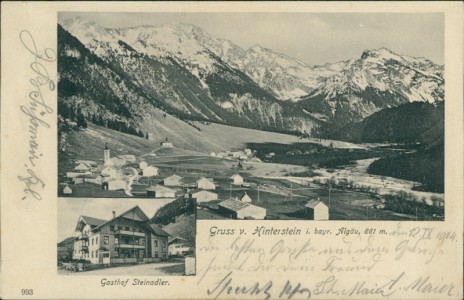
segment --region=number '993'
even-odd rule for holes
[[[33,295],[33,289],[21,289],[21,294],[24,295]]]

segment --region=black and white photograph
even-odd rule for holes
[[[131,275],[174,276],[195,275],[196,270],[195,255],[195,203],[187,199],[183,202],[176,200],[163,200],[155,201],[147,199],[87,199],[59,198],[58,203],[58,232],[57,253],[58,275]],[[146,284],[162,285],[155,282]]]
[[[99,233],[112,217],[110,212],[116,210],[116,219],[136,212],[139,221],[152,220],[154,210],[145,210],[136,203],[193,203],[197,219],[278,220],[402,220],[407,221],[444,220],[444,112],[445,104],[444,13],[273,13],[245,12],[212,13],[59,12],[57,25],[58,109],[58,193],[64,214],[68,204],[75,206],[75,212],[89,213],[88,217],[75,217],[63,230],[76,229]],[[100,236],[100,247],[106,248],[90,258],[88,251],[65,254],[67,260],[82,259],[91,261],[90,265],[100,265],[107,258],[124,261],[126,251],[116,257]],[[91,215],[86,205],[104,203],[109,198],[115,206],[128,204],[128,213],[106,204],[100,214]],[[148,247],[139,245],[140,251],[126,252],[129,261],[144,260],[153,254]],[[89,241],[61,235],[59,249]],[[166,231],[176,244],[192,242],[170,234],[164,223],[159,232]],[[158,231],[150,227],[141,236],[156,236]],[[157,254],[161,260],[171,256],[167,250]],[[179,218],[180,212],[173,212],[171,221]]]

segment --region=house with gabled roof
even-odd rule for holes
[[[232,184],[235,185],[242,185],[244,181],[242,176],[238,174],[235,174],[230,177],[230,179]]]
[[[252,201],[251,197],[246,193],[248,192],[245,192],[240,199],[242,202],[251,203]]]
[[[329,210],[328,206],[323,203],[322,201],[318,200],[310,200],[305,206],[306,214],[308,218],[308,219],[315,220],[329,220]]]
[[[164,181],[163,180],[165,186],[182,186],[183,184],[183,178],[175,174],[165,178]]]
[[[266,209],[262,207],[258,206],[238,200],[238,199],[231,198],[218,203],[218,210],[222,215],[231,219],[265,219],[266,215]]]
[[[214,190],[216,187],[214,183],[212,178],[200,177],[196,182],[197,187],[198,189],[209,190]]]
[[[154,166],[148,166],[142,170],[142,176],[148,177],[157,176],[159,175],[159,168],[158,168]]]
[[[218,194],[210,191],[211,190],[192,190],[194,191],[190,191],[189,194],[190,198],[195,199],[197,203],[213,201],[214,200],[218,200]]]
[[[164,230],[153,224],[145,213],[141,210],[138,205],[118,215],[113,210],[113,218],[109,220],[105,220],[86,216],[80,216],[76,225],[76,230],[79,234],[75,239],[74,243],[73,258],[88,260],[94,264],[130,263],[156,261],[167,258],[168,249],[167,247],[168,235]]]
[[[154,186],[147,188],[147,195],[148,197],[159,198],[175,198],[176,194],[176,191],[172,189],[159,185],[155,185],[157,186]]]
[[[79,163],[74,169],[75,171],[82,172],[89,171],[90,169],[91,168],[87,165],[83,163]]]

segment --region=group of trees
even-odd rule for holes
[[[421,214],[422,216],[427,215],[439,214],[439,215],[444,213],[444,208],[439,205],[440,199],[433,197],[432,198],[433,205],[427,205],[425,197],[420,201],[413,195],[409,193],[403,192],[393,193],[382,196],[385,202],[385,209],[400,213],[409,214]]]
[[[81,109],[82,108],[70,106],[69,104],[58,101],[58,113],[62,116],[64,120],[70,120],[76,122],[78,128],[87,128],[87,120],[96,125],[102,126],[110,129],[129,134],[137,136],[148,139],[148,133],[146,133],[127,122],[121,120],[105,118],[100,114],[96,113],[92,115],[88,115],[87,118],[85,116]]]
[[[155,214],[152,219],[153,223],[164,225],[175,222],[177,216],[184,215],[193,214],[195,211],[195,201],[190,198],[185,198],[181,197],[172,202],[169,203],[159,209]]]

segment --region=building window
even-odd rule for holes
[[[166,252],[163,252],[163,258],[166,258]]]
[[[130,229],[127,225],[125,228],[126,231],[130,231]]]
[[[162,243],[162,247],[166,247],[166,241],[163,241]]]
[[[96,244],[98,244],[98,235],[96,238]]]
[[[118,226],[118,230],[122,230],[122,226]]]
[[[139,243],[139,239],[137,238],[134,239],[134,244],[138,245]]]
[[[90,244],[94,245],[94,238],[92,238],[91,241],[92,243]]]
[[[91,252],[91,256],[93,259],[94,255],[94,251]]]
[[[158,258],[158,251],[156,251],[155,254],[155,258]]]
[[[114,225],[110,225],[110,231],[114,231]]]
[[[145,239],[140,239],[140,243],[141,245],[145,245]]]
[[[109,245],[109,236],[104,236],[104,243],[105,245]]]
[[[158,240],[154,240],[154,247],[158,247]]]
[[[143,230],[141,229],[137,230],[141,233],[143,233]]]
[[[115,237],[114,239],[114,243],[117,244],[119,244],[119,238]]]
[[[114,257],[117,258],[119,257],[119,255],[118,251],[115,251],[114,253]]]

